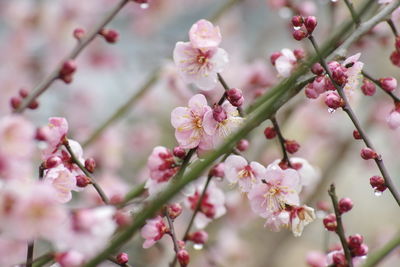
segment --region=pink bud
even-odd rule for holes
[[[129,259],[128,254],[123,252],[121,253],[119,253],[116,258],[117,263],[123,265],[127,263],[128,263]]]
[[[46,141],[47,139],[46,135],[43,128],[37,128],[36,130],[35,139],[39,141]]]
[[[329,108],[336,109],[343,106],[344,104],[342,98],[339,96],[337,92],[333,91],[328,93],[327,94],[325,98],[325,103]]]
[[[345,213],[351,210],[353,206],[353,203],[351,199],[349,198],[343,198],[339,200],[338,204],[339,212],[341,213]]]
[[[224,173],[224,163],[218,163],[218,164],[212,167],[210,171],[210,175],[214,177],[218,177],[223,178],[225,174]]]
[[[395,109],[393,110],[392,110],[387,118],[387,122],[390,128],[394,130],[400,127],[400,112],[399,112]]]
[[[218,105],[213,108],[213,117],[215,121],[220,122],[221,122],[227,119],[227,115],[226,111],[220,106]]]
[[[75,30],[74,28],[73,34],[74,38],[78,40],[78,41],[82,39],[85,36],[86,32],[83,28],[76,28]]]
[[[76,183],[78,187],[85,187],[89,184],[91,183],[91,179],[88,177],[84,175],[80,175],[76,176]]]
[[[208,233],[203,230],[201,230],[196,232],[195,232],[189,235],[188,240],[189,240],[196,244],[205,244],[207,242],[208,238]]]
[[[305,38],[307,37],[307,33],[301,30],[294,30],[292,34],[294,39],[298,41],[300,41]]]
[[[233,106],[238,107],[242,106],[244,102],[244,97],[239,98],[241,99],[235,100],[231,100],[230,102]]]
[[[400,67],[400,53],[399,51],[395,51],[390,55],[390,59],[393,64],[394,65]]]
[[[57,156],[52,156],[48,158],[45,163],[44,166],[47,169],[57,167],[60,163],[61,165],[62,160]]]
[[[92,158],[87,158],[85,161],[85,168],[91,173],[93,173],[96,167],[96,163],[94,159]]]
[[[374,83],[366,79],[364,79],[362,84],[361,89],[365,96],[370,96],[374,95],[376,91],[376,87]]]
[[[323,218],[323,223],[325,227],[328,231],[336,231],[337,225],[336,217],[335,214],[331,213],[331,214],[326,215],[324,219]]]
[[[11,97],[10,101],[10,105],[12,108],[13,109],[18,109],[22,102],[22,99],[20,97],[16,96],[15,97]]]
[[[317,25],[317,21],[316,17],[312,16],[310,16],[306,18],[305,17],[304,24],[307,30],[308,34],[312,34],[312,33]]]
[[[19,91],[19,95],[23,98],[26,98],[29,94],[29,93],[25,88],[21,88]]]
[[[248,149],[249,145],[249,141],[245,139],[242,139],[237,143],[236,148],[240,151],[246,151]]]
[[[231,88],[226,92],[228,101],[234,106],[238,107],[242,105],[244,101],[243,95],[241,90],[237,88]]]
[[[280,52],[275,52],[270,56],[270,60],[273,66],[275,66],[275,63],[277,59],[281,56],[282,56],[282,53]]]
[[[337,252],[332,255],[332,260],[336,267],[337,266],[347,266],[346,258],[345,257],[344,253],[341,252]]]
[[[100,33],[108,43],[115,43],[117,42],[119,38],[119,34],[116,30],[110,29],[104,29],[100,31]]]
[[[39,102],[35,99],[33,100],[32,100],[30,104],[29,103],[28,108],[33,110],[38,108],[39,106]]]
[[[354,234],[356,235],[349,236],[348,239],[348,244],[351,249],[354,248],[358,248],[363,242],[363,236],[362,236],[359,234]]]
[[[190,258],[189,254],[186,250],[182,249],[179,252],[178,250],[177,257],[178,261],[182,267],[184,267],[188,265],[190,260]]]
[[[360,246],[356,248],[351,251],[354,256],[359,257],[364,256],[368,254],[368,246],[365,244],[361,244]]]
[[[320,94],[311,86],[312,87],[308,86],[307,87],[305,90],[305,94],[307,98],[314,99],[318,98],[318,97]]]
[[[185,157],[186,156],[186,152],[185,149],[181,148],[180,146],[176,146],[173,150],[173,155],[178,158],[182,158],[181,159]]]
[[[304,58],[305,56],[305,51],[302,49],[294,49],[293,52],[297,60],[300,60]]]
[[[322,75],[324,71],[324,70],[320,63],[316,63],[312,66],[311,70],[314,74],[318,75]]]
[[[124,212],[120,210],[117,210],[113,217],[118,226],[123,227],[128,225],[132,222],[132,218],[130,214],[128,212]]]
[[[267,127],[266,129],[265,127],[264,134],[267,139],[272,139],[276,136],[276,132],[274,128],[272,127]]]
[[[84,256],[78,252],[73,251],[69,251],[69,252],[60,253],[56,253],[54,256],[54,260],[62,267],[75,267],[80,266],[83,264],[84,260]]]
[[[301,27],[303,24],[303,17],[298,15],[294,16],[293,15],[291,22],[292,20],[292,25],[295,27]]]
[[[285,140],[285,147],[287,151],[288,152],[292,154],[297,152],[299,150],[300,146],[295,140]]]
[[[370,179],[370,183],[374,190],[376,190],[382,192],[386,190],[387,188],[386,184],[385,183],[385,179],[384,181],[383,177],[377,176],[372,176]]]
[[[373,159],[377,158],[378,156],[376,152],[371,149],[367,147],[362,149],[360,154],[362,158],[366,160]]]
[[[60,76],[66,76],[72,74],[76,71],[77,67],[75,61],[73,60],[68,60],[64,62],[60,71]]]
[[[170,205],[167,208],[168,215],[173,219],[177,218],[182,212],[182,205],[178,203],[174,203]]]
[[[326,201],[318,201],[316,205],[317,209],[324,211],[329,211],[330,207],[328,202]]]
[[[382,88],[383,89],[388,92],[390,92],[394,91],[397,87],[397,80],[395,78],[391,77],[385,77],[387,78],[383,78],[379,79],[380,84]]]
[[[332,71],[332,77],[335,82],[339,85],[341,86],[347,83],[347,76],[344,68],[340,66],[341,67],[336,68],[333,70]]]
[[[354,129],[353,134],[354,139],[358,140],[362,139],[362,138],[359,132],[357,131],[359,130],[355,130]]]

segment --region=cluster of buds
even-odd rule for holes
[[[242,106],[244,102],[244,98],[241,90],[237,88],[231,88],[226,92],[227,98],[227,99],[233,106],[238,107]]]
[[[23,100],[24,99],[28,97],[29,93],[26,89],[22,88],[19,91],[17,96],[11,97],[10,102],[11,108],[14,110],[18,109],[20,106]],[[28,106],[28,108],[32,109],[36,109],[39,107],[39,103],[35,98]]]
[[[361,257],[367,255],[368,251],[368,247],[367,245],[363,243],[363,236],[359,234],[354,234],[356,235],[349,236],[347,241],[352,257]]]
[[[309,16],[305,18],[299,15],[297,15],[292,17],[292,25],[294,26],[293,37],[295,40],[299,41],[311,35],[317,25],[317,21],[316,17],[312,16]]]
[[[68,84],[72,82],[73,78],[73,74],[74,74],[77,68],[77,66],[74,60],[71,59],[64,62],[59,72],[59,79],[60,79],[66,83]]]
[[[332,75],[332,79],[340,86],[346,85],[348,77],[346,73],[348,67],[343,65],[336,61],[332,61],[328,63],[328,66]]]
[[[110,29],[103,29],[98,33],[109,43],[115,43],[117,42],[119,38],[119,34],[116,30]]]
[[[333,91],[328,93],[327,93],[325,97],[325,101],[324,101],[326,105],[330,108],[335,110],[336,109],[344,106],[345,102],[344,101],[337,92]]]

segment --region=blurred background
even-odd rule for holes
[[[98,175],[110,194],[125,194],[131,187],[147,178],[145,163],[153,147],[157,145],[172,147],[176,145],[170,120],[170,111],[177,106],[184,106],[197,89],[182,82],[171,59],[175,42],[188,40],[188,30],[198,19],[218,17],[214,22],[220,27],[223,38],[222,47],[229,53],[230,64],[222,74],[230,86],[244,89],[248,104],[261,92],[265,92],[280,80],[269,59],[271,54],[284,48],[310,50],[301,42],[293,41],[289,22],[294,10],[280,6],[282,1],[250,0],[236,1],[216,0],[152,0],[149,5],[130,4],[107,26],[120,32],[119,42],[110,45],[98,36],[77,59],[78,69],[70,86],[57,80],[46,93],[39,98],[40,108],[24,112],[38,127],[47,123],[48,117],[61,116],[67,118],[70,128],[70,137],[84,144],[91,140],[85,148],[85,155],[94,156],[99,166]],[[330,113],[321,100],[308,100],[302,91],[277,114],[286,138],[298,140],[302,147],[295,156],[305,158],[320,171],[320,178],[305,197],[314,208],[318,201],[328,201],[327,189],[330,182],[335,181],[339,197],[350,197],[354,203],[354,209],[343,217],[347,234],[362,233],[371,252],[379,248],[400,231],[400,218],[397,205],[388,191],[377,197],[369,184],[369,178],[379,172],[372,162],[362,160],[358,155],[362,145],[352,139],[353,126],[342,111]],[[71,32],[78,27],[90,30],[118,0],[0,0],[0,116],[11,113],[9,101],[22,88],[32,90],[77,43]],[[311,251],[324,251],[338,242],[337,236],[325,231],[320,218],[307,227],[299,239],[288,232],[274,233],[263,227],[264,221],[252,213],[247,198],[222,180],[221,186],[226,192],[228,213],[208,226],[210,241],[198,251],[191,249],[191,266],[306,266],[306,256]],[[390,98],[379,91],[374,97],[364,97],[359,89],[353,93],[352,104],[378,150],[382,155],[396,185],[400,187],[400,167],[398,153],[400,149],[400,132],[388,128],[386,118],[393,107]],[[391,76],[400,79],[399,68],[391,64],[389,57],[393,49],[393,36],[387,25],[378,25],[375,29],[350,49],[348,56],[360,52],[364,68],[376,78]],[[321,44],[345,18],[350,18],[343,1],[291,1],[301,13],[316,15],[319,25],[314,34]],[[165,237],[158,245],[147,250],[142,249],[142,239],[137,235],[124,250],[128,252],[133,266],[166,266],[173,256],[172,243]],[[266,165],[281,157],[278,142],[264,139],[263,132],[268,122],[255,129],[249,138],[251,148],[244,153],[250,160],[257,160]],[[90,139],[94,131],[131,97],[135,95],[150,77],[157,79],[125,113],[95,139]],[[400,266],[400,251],[396,250],[378,266]],[[175,221],[178,235],[182,235],[190,216],[189,212]],[[222,88],[218,87],[206,93],[211,100],[222,93]],[[363,1],[353,1],[356,6]]]

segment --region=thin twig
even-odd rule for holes
[[[79,42],[77,44],[71,52],[59,63],[58,67],[36,86],[25,100],[21,104],[15,111],[17,113],[21,113],[36,99],[50,87],[54,81],[58,79],[60,71],[63,65],[66,61],[75,59],[81,52],[97,35],[119,12],[130,0],[121,0],[101,21],[101,22],[96,25],[91,32],[90,32]]]
[[[398,32],[396,27],[392,19],[388,18],[390,19],[387,19],[386,21],[388,24],[395,37],[398,37]]]
[[[400,233],[396,233],[398,234],[391,240],[386,243],[382,248],[375,252],[368,255],[367,260],[364,265],[361,266],[364,267],[372,267],[376,266],[387,256],[395,249],[400,246]]]
[[[341,219],[341,214],[339,210],[338,203],[338,201],[335,190],[335,185],[331,184],[330,188],[328,191],[328,193],[331,198],[336,217],[337,227],[336,232],[341,242],[347,262],[349,267],[353,267],[352,257],[351,254],[346,238],[344,230],[343,223]]]
[[[227,96],[226,92],[230,89],[232,88],[228,86],[226,82],[223,78],[219,72],[217,75],[219,81],[225,90],[225,92],[220,100],[218,104],[221,105],[223,103]],[[241,107],[237,107],[238,111],[241,117],[244,117],[244,113]]]
[[[361,126],[357,117],[349,104],[347,97],[344,92],[342,87],[337,84],[332,77],[332,75],[327,65],[325,60],[320,56],[320,62],[322,66],[325,70],[336,89],[344,102],[344,106],[342,108],[346,113],[353,123],[355,127],[359,133],[366,146],[374,151],[376,151],[369,138]],[[389,190],[391,192],[397,203],[400,207],[400,195],[395,186],[384,164],[382,157],[378,156],[374,160],[378,167],[385,181],[385,183]],[[321,55],[320,51],[316,42],[312,34],[309,38],[317,54]]]
[[[64,146],[67,150],[70,155],[72,160],[74,164],[76,164],[91,181],[91,183],[105,204],[109,204],[109,202],[108,198],[101,187],[100,186],[96,181],[96,180],[92,178],[90,173],[85,167],[79,160],[74,153],[68,141],[69,140],[65,138],[64,142],[63,143]]]
[[[353,21],[354,21],[357,28],[359,27],[361,22],[360,23],[360,19],[354,9],[353,3],[352,2],[348,0],[344,0],[345,3],[351,14]]]
[[[287,163],[290,168],[292,168],[292,163],[291,165],[290,159],[286,150],[285,145],[285,139],[283,136],[278,123],[275,116],[271,118],[271,121],[274,127],[274,129],[277,134],[278,138],[281,148],[283,156],[283,160]]]
[[[34,241],[31,241],[28,243],[27,254],[26,267],[32,267],[32,262],[34,250]]]
[[[361,72],[363,76],[371,81],[377,85],[380,89],[391,97],[395,103],[400,103],[400,98],[397,96],[391,91],[390,92],[386,90],[383,89],[379,80],[375,79],[369,74],[362,70],[362,72]]]

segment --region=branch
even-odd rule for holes
[[[356,13],[354,9],[353,3],[352,2],[348,0],[344,0],[345,3],[351,14],[353,20],[356,25],[357,29],[359,27],[361,22],[360,23],[360,19]]]
[[[285,139],[283,136],[278,123],[275,117],[275,116],[271,118],[271,122],[273,123],[274,129],[277,134],[278,138],[281,148],[283,156],[283,160],[287,163],[290,168],[292,168],[292,164],[291,163],[287,152],[285,146]]]
[[[374,253],[368,255],[366,263],[361,267],[372,267],[377,266],[378,262],[379,263],[395,249],[399,246],[400,246],[400,234],[397,234],[397,236],[384,245],[384,247]]]
[[[347,243],[343,225],[341,218],[341,214],[339,210],[338,203],[338,201],[335,190],[335,185],[331,184],[330,188],[328,191],[328,193],[331,198],[335,213],[336,216],[337,226],[336,232],[340,239],[344,252],[349,267],[353,267],[353,265],[351,253]]]
[[[390,19],[387,19],[386,21],[391,29],[395,37],[398,37],[398,32],[396,27],[392,19],[388,18]]]
[[[63,143],[64,146],[67,150],[70,155],[73,162],[74,163],[81,169],[86,176],[90,178],[91,182],[91,183],[105,204],[108,204],[109,202],[108,198],[98,183],[92,178],[90,173],[82,164],[73,152],[73,151],[69,144],[68,139],[65,139]]]
[[[60,70],[61,70],[62,66],[66,61],[77,58],[78,56],[85,47],[91,43],[91,42],[97,35],[119,12],[130,0],[121,0],[101,21],[98,25],[95,26],[93,30],[86,35],[80,42],[78,42],[74,49],[70,52],[48,76],[37,85],[29,95],[14,112],[21,113],[36,99],[50,87],[54,81],[58,79]]]
[[[375,79],[370,75],[363,70],[362,73],[362,75],[366,78],[370,80],[379,87],[382,91],[386,93],[392,98],[395,103],[400,103],[400,98],[393,93],[383,89],[381,86],[380,82],[376,79]]]

